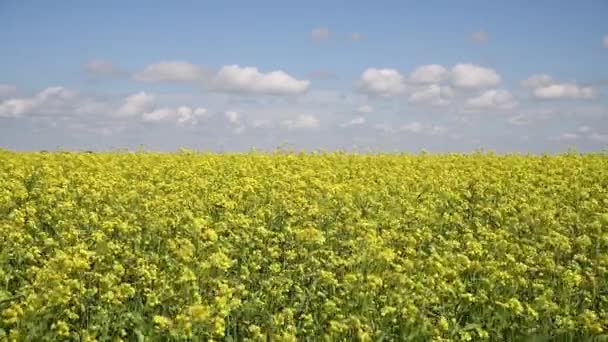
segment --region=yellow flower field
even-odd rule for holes
[[[591,340],[608,340],[608,155],[570,153],[551,156],[476,154],[413,155],[279,152],[275,153],[214,154],[183,151],[172,154],[142,152],[92,153],[17,153],[0,150],[0,341],[120,341],[208,340],[243,341],[366,341]]]

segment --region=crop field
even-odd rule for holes
[[[168,340],[263,341],[393,341],[608,340],[608,154],[580,154],[573,152],[557,155],[433,154],[267,153],[219,154],[187,152],[168,154],[145,152],[87,153],[21,153],[0,150],[0,341],[164,341]]]

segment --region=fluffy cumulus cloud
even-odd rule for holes
[[[127,95],[120,103],[115,101],[99,101],[89,98],[60,86],[47,88],[31,97],[11,98],[0,102],[0,117],[14,117],[29,116],[34,120],[56,120],[50,123],[55,125],[58,119],[69,118],[74,121],[71,125],[81,125],[85,129],[91,129],[87,125],[103,117],[113,123],[100,128],[107,129],[124,126],[125,120],[134,118],[146,122],[164,122],[171,121],[183,125],[192,125],[197,124],[203,119],[207,117],[207,110],[201,107],[193,108],[188,106],[168,107],[156,108],[156,96],[143,92]],[[86,114],[94,114],[94,116],[86,116]]]
[[[590,87],[582,87],[574,83],[558,83],[545,87],[534,89],[533,93],[535,97],[543,99],[558,99],[562,98],[567,99],[591,99],[594,95],[594,90]]]
[[[409,101],[413,103],[418,103],[429,104],[435,106],[443,106],[449,104],[449,100],[453,95],[453,91],[450,86],[443,86],[436,84],[432,84],[425,87],[410,94]]]
[[[362,125],[366,123],[366,119],[362,116],[358,116],[345,123],[341,124],[341,127],[345,127],[358,126]]]
[[[565,132],[556,136],[549,137],[548,140],[563,142],[566,142],[580,140],[585,140],[601,144],[608,144],[608,134],[604,134],[589,126],[584,125],[579,127],[573,132]]]
[[[428,123],[424,123],[417,121],[412,122],[403,124],[396,127],[392,126],[382,125],[376,125],[375,128],[388,133],[406,133],[420,135],[435,136],[444,135],[448,131],[445,127]]]
[[[452,68],[450,77],[453,85],[462,88],[480,88],[494,86],[501,82],[501,76],[493,69],[470,64],[457,64]]]
[[[182,82],[203,81],[210,89],[220,92],[245,93],[277,95],[291,95],[305,93],[311,84],[309,80],[299,80],[280,70],[264,73],[253,67],[242,67],[238,65],[226,65],[219,69],[215,75],[206,72],[201,67],[185,61],[169,61],[149,65],[142,71],[133,75],[136,80],[148,82]]]
[[[531,118],[523,114],[518,114],[509,118],[508,118],[507,122],[512,125],[519,126],[523,126],[528,125],[535,121],[534,118]]]
[[[549,140],[560,141],[572,141],[577,140],[580,138],[579,134],[567,132],[551,138],[549,138]]]
[[[320,122],[318,118],[312,115],[303,114],[294,119],[284,120],[283,124],[288,130],[311,129],[316,129],[320,127]]]
[[[551,100],[552,99],[590,99],[594,97],[595,93],[594,88],[582,86],[574,82],[562,82],[554,80],[551,76],[544,74],[536,74],[521,82],[523,86],[530,89],[532,94],[535,98]]]
[[[550,108],[540,108],[542,109],[525,110],[521,110],[516,114],[508,119],[507,122],[512,125],[521,126],[530,125],[537,122],[549,120],[553,116],[557,114],[555,110]]]
[[[399,131],[403,131],[407,132],[418,133],[422,132],[425,128],[425,126],[419,122],[411,122],[413,123],[409,123],[399,126]]]
[[[577,133],[586,137],[591,141],[603,144],[608,144],[608,134],[601,133],[599,132],[595,129],[591,127],[587,126],[581,126],[577,129]]]
[[[5,117],[17,117],[28,114],[64,114],[73,113],[78,106],[76,102],[76,93],[60,86],[55,86],[47,88],[35,95],[31,97],[13,98],[9,98],[0,102],[0,116]]]
[[[368,105],[362,105],[356,110],[360,113],[366,114],[371,113],[375,110],[374,109],[372,106]]]
[[[385,69],[369,68],[363,72],[357,83],[358,90],[369,95],[392,96],[403,93],[406,89],[405,81],[403,76],[398,70],[385,68]]]
[[[92,60],[85,64],[85,71],[91,75],[98,77],[112,77],[117,75],[121,72],[109,61],[103,60]]]
[[[225,113],[224,111],[224,116],[230,123],[234,124],[238,124],[240,121],[240,115],[238,112],[234,111],[226,111]]]
[[[331,32],[328,28],[324,27],[323,27],[312,29],[311,36],[314,40],[321,41],[328,40],[331,36]]]
[[[489,38],[489,34],[484,30],[480,30],[480,31],[473,32],[471,35],[471,39],[475,42],[480,43],[484,43],[488,42]]]
[[[478,97],[471,98],[466,101],[465,106],[470,109],[509,109],[514,108],[517,104],[517,102],[509,91],[500,89],[493,89],[482,92]]]
[[[588,133],[594,131],[591,128],[591,127],[584,125],[585,126],[580,126],[577,130],[578,132],[583,133]]]
[[[208,117],[208,112],[206,108],[199,107],[195,108],[191,108],[186,106],[178,107],[177,114],[177,123],[182,124],[198,124],[200,119]]]
[[[237,65],[229,65],[221,68],[217,74],[214,81],[214,88],[221,91],[247,93],[251,93],[275,95],[291,95],[300,94],[306,92],[310,85],[310,81],[306,80],[298,80],[284,72],[280,70],[263,73],[254,67],[241,67]]]
[[[0,99],[12,96],[16,94],[17,90],[16,86],[8,84],[0,84]]]
[[[150,111],[154,107],[155,103],[155,96],[144,92],[140,92],[128,96],[124,99],[123,103],[116,112],[116,115],[124,117],[140,115],[141,114]]]
[[[194,64],[184,61],[164,61],[146,66],[143,70],[134,74],[134,79],[145,82],[188,82],[200,80],[203,76],[203,72],[202,68]]]
[[[456,64],[450,69],[438,64],[429,64],[416,67],[406,78],[397,69],[387,69],[369,68],[364,71],[355,85],[356,89],[365,94],[386,97],[406,95],[410,103],[435,106],[445,106],[450,104],[459,90],[483,89],[499,84],[502,79],[494,69],[471,64]],[[478,99],[471,99],[470,108],[475,107],[479,108],[486,107],[507,108],[512,107],[516,103],[509,92],[495,90],[484,94]]]
[[[523,87],[530,88],[536,88],[545,87],[550,85],[554,82],[552,77],[550,75],[544,74],[536,74],[531,76],[527,79],[522,81],[521,83]]]
[[[593,141],[605,144],[608,144],[608,134],[602,134],[595,132],[590,135],[590,139]]]
[[[253,119],[250,124],[252,128],[269,128],[273,125],[271,120],[267,119]]]
[[[156,104],[157,100],[154,95],[143,92],[139,92],[126,97],[114,112],[115,119],[137,118],[144,122],[153,123],[172,122],[181,125],[196,125],[208,117],[208,112],[206,108],[198,107],[192,107],[184,105],[175,107],[158,107]]]
[[[246,125],[243,121],[242,116],[239,112],[233,111],[225,111],[223,114],[225,119],[233,126],[232,131],[235,134],[239,134],[243,133],[246,129]],[[251,127],[258,128],[262,128],[267,127],[259,122],[254,123],[256,124],[251,124]]]
[[[457,64],[450,69],[438,64],[430,64],[417,67],[405,78],[399,70],[386,68],[382,69],[376,68],[369,68],[364,71],[355,85],[360,92],[370,95],[389,97],[393,96],[408,95],[410,103],[426,104],[437,106],[447,105],[458,89],[483,89],[499,84],[501,80],[500,75],[493,69],[471,64]],[[499,102],[505,93],[497,93]]]
[[[0,117],[27,117],[35,121],[56,120],[61,120],[69,118],[84,117],[89,114],[102,115],[113,111],[114,109],[110,103],[96,100],[85,96],[77,92],[61,86],[51,86],[31,96],[17,97],[9,97],[3,100],[0,99]]]
[[[448,70],[444,67],[438,64],[432,64],[420,66],[413,70],[409,78],[410,82],[417,83],[438,83],[444,80],[448,75]]]
[[[205,118],[207,114],[207,110],[204,108],[193,108],[186,106],[180,106],[176,108],[162,108],[147,112],[142,114],[142,121],[147,122],[166,122],[168,121],[175,122],[181,125],[193,125],[198,124],[200,119]]]

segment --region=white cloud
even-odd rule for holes
[[[140,92],[135,94],[130,95],[125,98],[122,106],[117,110],[116,115],[125,117],[138,115],[150,111],[154,107],[155,101],[155,97],[152,95],[144,92]]]
[[[93,128],[92,131],[103,136],[111,136],[120,132],[126,129],[128,126],[124,123],[117,123],[109,124],[111,123],[106,123],[107,126]]]
[[[432,64],[420,66],[415,69],[411,73],[409,78],[411,82],[416,83],[438,83],[445,79],[449,74],[448,70],[444,67],[438,64]]]
[[[244,132],[246,128],[245,126],[241,125],[237,127],[233,130],[234,135],[235,134],[240,134]]]
[[[0,84],[0,99],[3,98],[7,97],[12,96],[15,94],[17,89],[16,86],[7,84]]]
[[[102,77],[110,77],[119,74],[119,70],[109,61],[103,60],[93,60],[88,62],[85,66],[85,70],[92,75]]]
[[[375,110],[374,109],[372,106],[368,105],[362,105],[356,110],[360,113],[369,114],[367,113],[371,113]]]
[[[280,70],[266,73],[261,73],[256,67],[241,67],[237,65],[229,65],[221,68],[216,77],[214,83],[216,89],[231,92],[255,93],[277,95],[287,95],[300,94],[306,92],[311,82],[307,80],[298,80]]]
[[[479,88],[497,85],[501,80],[501,78],[495,70],[471,64],[456,64],[451,71],[451,79],[454,86],[464,88]]]
[[[550,85],[554,82],[552,77],[550,75],[544,74],[533,74],[535,75],[531,75],[528,79],[524,80],[521,82],[522,86],[526,87],[527,88],[534,88],[545,87]]]
[[[471,35],[471,39],[476,42],[479,43],[485,43],[489,40],[489,36],[487,32],[483,30],[481,30],[479,31],[473,32]]]
[[[358,116],[347,122],[341,125],[341,127],[357,126],[360,125],[365,124],[366,120],[364,117],[360,116]]]
[[[505,90],[498,89],[493,89],[482,92],[478,97],[468,99],[465,104],[466,108],[483,109],[509,109],[514,108],[517,104],[517,102],[509,91]]]
[[[175,112],[173,109],[167,108],[162,108],[149,112],[143,113],[142,116],[142,120],[146,122],[154,122],[163,121],[168,119],[173,116]]]
[[[174,121],[181,125],[194,125],[198,123],[200,118],[205,117],[207,112],[206,108],[193,108],[186,106],[180,106],[176,108],[169,108],[167,107],[158,109],[148,112],[142,114],[142,120],[145,122],[157,122]]]
[[[18,117],[25,114],[66,114],[73,113],[76,97],[75,93],[61,86],[53,86],[45,89],[32,97],[18,98],[10,98],[0,102],[0,116],[7,117]]]
[[[240,115],[238,112],[234,111],[227,111],[223,113],[225,114],[224,115],[229,122],[235,124],[239,123],[240,121]]]
[[[39,93],[36,97],[42,101],[47,101],[56,99],[65,100],[70,99],[74,97],[75,93],[61,86],[53,86],[46,89]]]
[[[264,74],[254,67],[241,67],[237,65],[227,65],[222,67],[215,76],[209,79],[209,77],[201,67],[185,61],[169,61],[149,65],[142,71],[134,75],[135,80],[150,82],[160,82],[164,81],[181,82],[188,82],[200,80],[210,81],[210,87],[214,90],[218,91],[261,94],[280,95],[287,95],[300,94],[306,92],[311,82],[307,80],[298,80],[281,70],[272,71]]]
[[[161,62],[146,66],[142,71],[135,74],[134,78],[139,81],[148,82],[187,82],[199,80],[203,77],[203,70],[198,66],[185,61],[163,61]]]
[[[350,39],[353,41],[360,41],[364,39],[366,37],[362,34],[357,32],[353,32],[352,34],[351,32]]]
[[[518,126],[522,126],[530,124],[532,120],[529,119],[529,118],[522,114],[519,114],[508,118],[507,122],[512,125]]]
[[[582,126],[577,129],[577,131],[580,133],[588,133],[592,131],[592,129],[588,126]]]
[[[155,108],[155,96],[142,92],[136,93],[125,97],[120,105],[109,102],[101,102],[82,96],[75,92],[60,86],[48,88],[31,97],[10,99],[0,102],[0,116],[11,117],[19,117],[23,115],[29,115],[47,120],[46,115],[51,115],[64,119],[70,117],[82,116],[88,114],[96,114],[100,117],[109,114],[117,118],[139,117],[144,121],[148,122],[167,121],[171,120],[183,125],[188,124],[195,124],[207,115],[207,110],[203,108],[192,108],[187,106]],[[86,125],[86,123],[77,122],[76,124]]]
[[[322,27],[320,28],[312,29],[311,36],[314,40],[320,41],[327,40],[329,39],[331,35],[331,31],[327,28],[326,27]]]
[[[449,99],[453,96],[453,90],[448,86],[442,86],[435,84],[431,84],[420,90],[414,92],[409,96],[409,101],[413,103],[423,103],[430,104],[434,106],[441,106],[445,105],[449,103]]]
[[[527,79],[521,82],[522,86],[530,89],[533,96],[539,99],[589,99],[594,97],[595,93],[594,89],[590,87],[579,86],[576,82],[559,82],[553,79],[550,75],[544,74],[536,74],[531,76]]]
[[[85,99],[77,102],[73,107],[73,114],[100,114],[102,115],[113,112],[115,109],[112,105],[106,102],[101,102],[94,100],[89,99]]]
[[[602,134],[596,131],[594,128],[585,125],[577,128],[576,133],[565,133],[559,136],[552,139],[553,140],[558,140],[562,141],[567,140],[575,140],[583,137],[592,141],[608,144],[608,134]]]
[[[399,126],[397,130],[399,132],[407,132],[416,134],[437,135],[442,135],[447,132],[447,129],[441,126],[434,125],[430,124],[425,124],[415,121],[417,122],[413,122]]]
[[[406,124],[400,126],[398,130],[403,131],[415,133],[419,133],[423,131],[424,127],[421,123],[417,122],[414,122]]]
[[[155,109],[155,97],[144,92],[136,93],[125,97],[122,103],[118,106],[108,102],[101,102],[81,96],[75,92],[60,86],[47,88],[32,97],[10,99],[0,102],[0,116],[17,117],[24,115],[38,116],[45,120],[44,115],[56,115],[60,118],[89,114],[97,114],[101,116],[110,113],[117,117],[141,117],[142,121],[152,122],[172,120],[180,124],[195,124],[202,118],[206,116],[207,110],[203,108],[192,108],[185,106],[173,108],[163,108]],[[72,125],[86,125],[86,123],[77,122]]]
[[[576,133],[568,132],[561,134],[561,135],[549,138],[549,140],[558,141],[571,141],[578,140],[582,138],[588,139],[595,142],[604,143],[608,144],[608,134],[602,134],[596,131],[592,128],[588,126],[580,126],[576,131]]]
[[[254,119],[253,121],[252,119],[251,126],[254,128],[268,128],[272,126],[272,122],[270,120],[266,119]]]
[[[549,139],[549,140],[560,141],[570,141],[577,140],[581,137],[577,134],[575,133],[569,133],[567,132],[555,137]]]
[[[608,134],[602,134],[595,132],[591,134],[589,138],[594,141],[602,143],[607,143],[608,145]]]
[[[604,48],[608,48],[608,34],[606,35],[605,35],[602,42],[604,44],[602,44]]]
[[[529,125],[541,121],[545,121],[558,114],[554,109],[548,108],[542,108],[540,109],[526,110],[522,110],[515,116],[511,117],[507,120],[509,124],[520,126]]]
[[[367,68],[362,74],[357,84],[358,89],[362,92],[370,95],[393,96],[404,92],[406,88],[403,77],[396,69],[385,69]]]
[[[448,131],[445,127],[431,124],[427,124],[415,121],[405,124],[404,124],[395,128],[391,125],[376,125],[375,128],[383,131],[389,133],[394,133],[405,132],[414,134],[434,136],[444,135]]]
[[[178,113],[178,118],[177,122],[180,124],[189,124],[193,125],[198,124],[199,120],[208,116],[208,112],[206,108],[199,107],[192,109],[188,107],[183,106],[178,108],[177,115]]]
[[[20,116],[29,109],[31,108],[31,104],[25,99],[9,99],[0,103],[0,117],[16,117]]]
[[[320,121],[315,116],[311,115],[300,115],[294,120],[287,120],[283,121],[283,125],[289,130],[302,129],[315,129],[320,127]]]
[[[593,88],[589,87],[582,87],[574,83],[558,83],[543,87],[537,88],[533,90],[533,94],[536,98],[545,99],[589,99],[594,96],[594,92]]]

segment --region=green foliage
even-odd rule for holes
[[[341,152],[308,154],[288,152],[216,155],[183,150],[176,154],[134,153],[14,153],[0,150],[0,341],[31,341],[62,340],[81,341],[240,340],[255,341],[412,340],[417,341],[544,340],[607,340],[608,326],[608,157],[604,154],[568,154],[552,156],[536,156],[483,154],[355,155]]]

